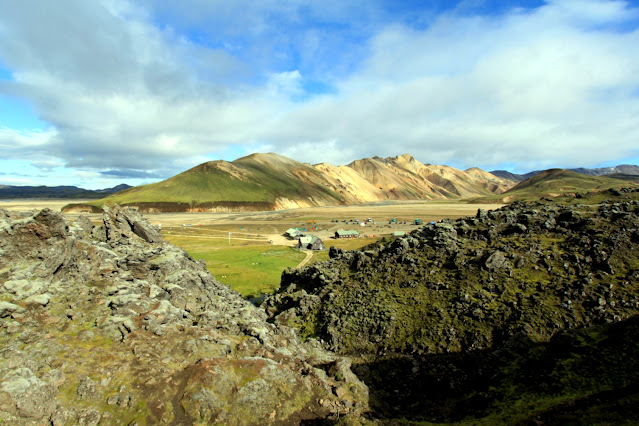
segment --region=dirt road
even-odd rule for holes
[[[307,264],[311,259],[313,257],[313,253],[312,251],[308,251],[307,250],[305,259],[302,260],[296,267],[297,269],[301,268]]]

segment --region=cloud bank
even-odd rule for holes
[[[549,167],[597,166],[605,161],[639,160],[639,9],[631,2],[595,0],[551,0],[534,7],[513,6],[491,11],[475,9],[465,2],[446,10],[413,9],[398,11],[385,2],[353,2],[247,1],[229,2],[197,0],[137,3],[124,0],[42,2],[29,0],[0,4],[0,66],[11,74],[0,81],[0,95],[29,102],[47,129],[18,129],[0,119],[0,146],[4,160],[32,161],[34,166],[52,164],[105,177],[155,178],[171,176],[200,162],[234,153],[239,155],[271,150],[304,162],[342,164],[371,155],[392,156],[408,152],[424,163],[491,169],[508,166],[516,172]]]

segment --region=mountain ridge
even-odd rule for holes
[[[608,189],[619,189],[623,187],[636,187],[637,183],[629,180],[615,179],[611,176],[601,176],[587,175],[565,169],[549,169],[540,172],[523,181],[501,194],[476,199],[475,201],[499,201],[507,203],[524,200],[530,201],[550,197],[569,196],[576,197],[589,192],[601,192]]]
[[[581,174],[593,176],[622,175],[639,175],[639,166],[633,165],[626,165],[624,164],[613,167],[593,168],[595,169],[579,167],[581,168],[574,168],[566,169]],[[523,174],[518,174],[503,170],[493,170],[495,171],[490,171],[490,173],[501,178],[510,180],[523,181],[544,171],[542,170],[533,171]]]
[[[254,209],[258,202],[261,209],[274,210],[332,205],[348,205],[366,202],[402,200],[457,199],[490,195],[503,192],[516,183],[496,177],[478,169],[472,169],[470,173],[452,167],[422,164],[409,154],[386,158],[374,157],[357,160],[347,165],[335,166],[327,163],[311,164],[303,163],[275,153],[255,153],[230,162],[220,160],[203,163],[164,181],[129,189],[92,203],[94,207],[111,202],[123,205],[133,205],[144,211],[195,211],[220,211]],[[82,207],[69,206],[70,210]]]

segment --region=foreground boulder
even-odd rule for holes
[[[84,217],[70,223],[60,214],[46,209],[40,212],[18,213],[0,210],[0,419],[8,424],[136,424],[155,423],[178,424],[297,424],[304,420],[356,417],[367,410],[367,387],[352,374],[349,362],[322,349],[314,339],[303,344],[291,329],[266,322],[266,314],[220,283],[199,263],[194,261],[184,251],[163,241],[160,233],[135,210],[109,207],[97,227]]]

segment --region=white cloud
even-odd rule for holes
[[[454,162],[466,167],[511,162],[527,165],[544,164],[567,167],[596,165],[604,159],[636,156],[639,124],[633,120],[639,107],[639,50],[639,32],[609,31],[601,25],[626,18],[622,3],[589,1],[581,11],[576,11],[573,2],[555,2],[535,11],[516,12],[505,16],[479,18],[447,15],[422,32],[396,25],[386,29],[371,41],[372,54],[357,73],[339,84],[340,94],[312,102],[294,111],[275,126],[271,139],[289,142],[302,133],[301,139],[340,139],[353,146],[356,155],[372,151],[380,155],[409,152],[425,162],[438,163]],[[597,10],[604,10],[603,17],[593,18]]]
[[[18,158],[22,159],[35,156],[46,157],[45,150],[51,146],[57,143],[58,133],[55,129],[41,130],[37,129],[33,130],[17,130],[4,127],[0,127],[0,149],[3,159],[10,158]]]
[[[1,92],[25,98],[52,128],[38,133],[0,129],[0,146],[6,158],[30,158],[43,164],[60,164],[90,173],[94,170],[135,175],[154,173],[167,176],[228,152],[274,151],[301,161],[343,164],[366,156],[410,153],[424,163],[454,163],[463,167],[517,163],[522,166],[588,166],[637,155],[639,99],[639,30],[637,10],[620,1],[586,0],[554,0],[536,9],[513,9],[501,15],[473,16],[462,6],[434,18],[428,10],[414,21],[430,23],[425,27],[410,27],[399,19],[389,19],[376,3],[335,3],[336,10],[321,2],[230,2],[195,0],[184,2],[149,2],[153,9],[126,0],[37,2],[29,0],[0,4],[0,57],[16,80],[0,87]],[[305,85],[316,80],[333,89],[319,96]]]
[[[298,70],[276,73],[271,74],[268,80],[267,85],[269,93],[277,97],[284,95],[291,98],[303,95],[302,76]]]

